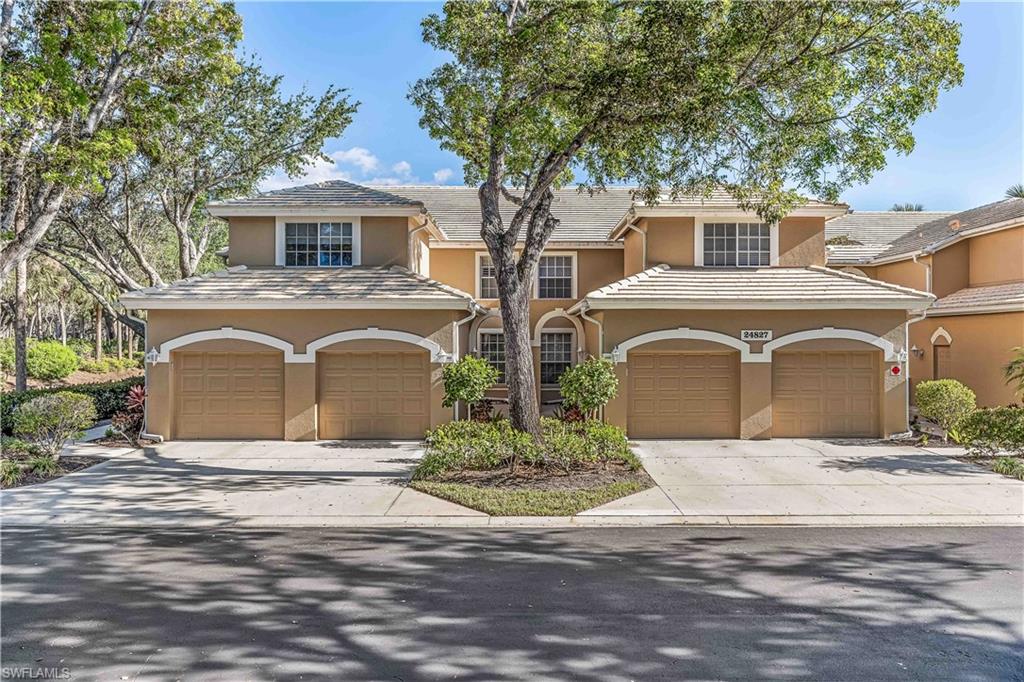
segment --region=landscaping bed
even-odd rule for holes
[[[56,470],[42,472],[29,468],[26,463],[22,463],[22,471],[17,480],[12,482],[0,481],[0,488],[5,489],[16,488],[46,482],[95,465],[107,460],[108,458],[95,456],[65,455],[56,460],[55,464]]]
[[[426,454],[413,475],[411,488],[496,516],[569,516],[651,487],[653,482],[631,450],[621,429],[596,421],[565,421],[545,417],[542,421],[543,436],[538,440],[515,430],[503,419],[482,422],[462,421],[443,425],[428,434]]]

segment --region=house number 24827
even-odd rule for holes
[[[746,341],[772,341],[772,330],[741,330],[741,340]]]

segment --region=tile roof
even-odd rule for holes
[[[792,307],[837,308],[863,307],[922,308],[935,299],[931,294],[817,266],[803,268],[785,267],[757,268],[672,268],[666,265],[660,265],[587,294],[585,299],[591,307],[670,308],[700,307],[723,308],[788,308]]]
[[[831,265],[849,265],[865,263],[888,248],[889,244],[859,244],[855,245],[826,245],[827,263]]]
[[[1024,281],[1003,284],[964,288],[940,299],[929,309],[929,314],[940,314],[944,312],[955,310],[985,309],[995,307],[1009,307],[1024,310]]]
[[[1005,199],[1000,201],[946,216],[924,224],[892,242],[891,247],[879,255],[879,259],[908,255],[924,249],[933,249],[940,246],[945,242],[953,240],[965,231],[1019,218],[1024,223],[1024,199]],[[948,226],[951,220],[958,220],[961,226],[955,231]]]
[[[207,206],[211,209],[233,207],[251,208],[288,206],[301,207],[347,205],[373,207],[414,207],[423,206],[420,202],[388,192],[378,188],[372,188],[341,180],[332,180],[260,193],[251,197],[212,202]]]
[[[238,266],[226,270],[178,281],[168,285],[137,290],[122,295],[121,300],[128,308],[167,307],[187,307],[191,304],[214,303],[228,307],[272,308],[277,307],[354,307],[369,308],[392,307],[416,307],[464,309],[474,304],[470,294],[398,267],[304,268],[269,267],[253,268]]]
[[[552,210],[553,215],[561,220],[552,237],[552,241],[576,241],[599,242],[607,241],[609,231],[626,213],[632,205],[632,188],[613,187],[593,195],[570,188],[556,190]],[[409,200],[422,203],[442,231],[453,241],[479,241],[481,226],[480,207],[477,188],[464,186],[448,186],[411,185],[386,187],[388,191]],[[514,205],[501,198],[501,210],[504,221],[510,220],[515,210]],[[525,238],[525,228],[521,234]]]
[[[843,216],[828,220],[825,224],[825,232],[826,240],[838,237],[846,237],[862,244],[888,244],[909,231],[926,223],[946,217],[953,212],[947,211],[854,211]]]

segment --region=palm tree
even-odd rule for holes
[[[890,210],[898,212],[920,212],[924,210],[923,204],[918,203],[901,203],[894,204]]]
[[[1012,350],[1014,356],[1007,365],[1004,366],[1004,374],[1007,384],[1016,384],[1016,392],[1024,395],[1024,346],[1020,346]]]
[[[1024,184],[1016,183],[1008,188],[1005,194],[1006,198],[1024,198]]]

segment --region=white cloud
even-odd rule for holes
[[[392,166],[392,171],[401,176],[405,176],[410,175],[412,167],[407,161],[401,160]]]
[[[360,168],[363,173],[368,173],[376,170],[379,166],[379,159],[367,149],[360,147],[353,147],[347,150],[342,150],[334,152],[328,155],[337,163],[352,165]]]
[[[312,164],[306,167],[303,174],[294,178],[289,178],[284,172],[279,170],[261,183],[259,187],[260,191],[268,191],[302,185],[334,180],[352,180],[352,174],[347,171],[340,169],[334,161],[326,161],[318,159]]]
[[[449,168],[441,168],[434,172],[433,178],[436,183],[443,184],[447,182],[453,175],[453,170]]]

